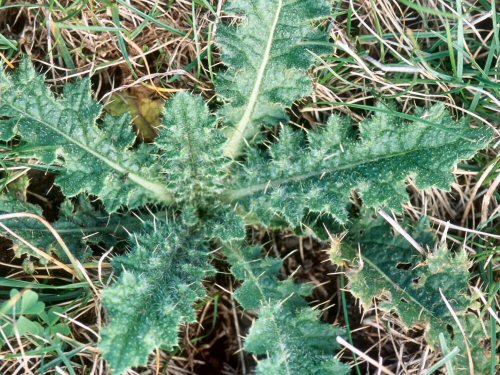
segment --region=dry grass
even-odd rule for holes
[[[295,123],[314,127],[334,111],[348,115],[356,122],[362,120],[380,99],[393,99],[402,111],[411,113],[414,107],[443,101],[456,117],[467,116],[472,123],[489,125],[498,133],[500,107],[498,70],[500,47],[492,13],[480,1],[462,1],[462,8],[470,12],[460,28],[460,18],[449,18],[444,13],[457,15],[455,2],[440,0],[419,0],[411,7],[395,0],[357,0],[335,2],[333,19],[327,23],[334,46],[331,56],[319,57],[315,70],[316,88],[313,96],[293,109]],[[59,85],[73,78],[91,75],[96,96],[104,101],[111,93],[139,86],[147,89],[152,97],[167,97],[176,90],[195,90],[211,98],[218,57],[213,43],[216,19],[220,14],[223,1],[209,0],[213,11],[186,0],[169,1],[137,0],[107,3],[91,0],[87,2],[59,1],[50,9],[41,1],[25,1],[33,6],[16,6],[0,10],[0,33],[7,39],[17,41],[17,50],[1,51],[4,59],[15,65],[22,53],[27,53],[40,69],[46,72],[48,82]],[[404,212],[415,220],[427,214],[442,240],[465,248],[475,260],[470,290],[477,296],[498,282],[498,252],[499,182],[498,149],[492,148],[455,170],[456,181],[450,192],[433,190],[422,192],[410,185],[411,199]],[[159,351],[152,355],[148,366],[130,374],[250,374],[253,359],[241,352],[241,336],[251,323],[252,316],[243,313],[232,298],[232,280],[222,273],[214,284],[207,285],[211,297],[199,307],[200,324],[185,328],[181,348],[174,355]],[[392,314],[384,313],[376,307],[364,311],[347,295],[350,324],[355,347],[396,374],[419,374],[441,358],[440,354],[431,350],[423,338],[423,329],[409,329]],[[324,309],[324,320],[344,324],[339,271],[324,261],[324,246],[314,241],[256,229],[253,237],[266,240],[271,254],[289,255],[284,272],[318,285],[312,302]],[[106,368],[95,345],[103,322],[100,292],[111,281],[110,252],[102,248],[103,255],[82,267],[83,278],[95,285],[92,298],[78,298],[62,303],[71,306],[71,336],[59,338],[76,351],[71,359],[80,374],[106,374]],[[18,337],[9,341],[0,354],[0,374],[35,374],[52,359],[29,353],[31,341]],[[32,281],[51,278],[53,283],[66,283],[68,275],[58,266],[37,267],[35,274],[27,277],[19,260],[2,252],[0,270],[13,279]],[[487,333],[492,313],[500,309],[498,297],[489,295],[490,299],[478,296],[478,311],[482,313]],[[378,373],[380,366],[368,365],[357,355],[363,373]],[[68,367],[61,361],[44,374],[68,373]],[[344,349],[339,357],[354,364],[352,351]],[[486,286],[480,267],[493,277]],[[414,7],[429,8],[437,13],[420,12]],[[1,6],[16,5],[17,1],[6,1]],[[178,31],[167,30],[166,25]]]
[[[206,10],[195,10],[196,28],[190,23],[193,15],[191,1],[175,1],[175,7],[155,1],[135,1],[109,6],[102,2],[91,1],[85,5],[80,2],[62,1],[52,11],[43,2],[31,1],[32,6],[18,6],[0,11],[0,28],[4,37],[18,41],[19,50],[11,58],[14,62],[24,52],[47,74],[47,81],[57,85],[74,78],[92,75],[97,97],[102,97],[114,91],[141,84],[145,85],[160,95],[171,90],[188,89],[205,90],[210,80],[202,64],[199,72],[195,69],[185,70],[193,62],[197,68],[196,60],[199,52],[204,53],[207,48],[207,30],[213,23]],[[16,1],[8,2],[3,6],[16,5]],[[175,31],[167,30],[167,26]]]

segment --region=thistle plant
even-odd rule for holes
[[[463,120],[456,123],[442,105],[416,109],[411,121],[395,116],[390,104],[380,103],[375,113],[356,127],[347,119],[333,114],[325,124],[307,132],[288,126],[287,108],[313,91],[312,79],[308,72],[317,55],[329,52],[328,36],[323,23],[329,16],[328,0],[233,0],[226,4],[225,13],[244,16],[238,25],[219,24],[217,38],[226,70],[217,76],[216,91],[221,104],[214,114],[201,97],[183,91],[169,100],[165,106],[162,126],[154,142],[137,144],[129,115],[114,117],[103,113],[101,105],[93,99],[88,78],[65,85],[63,93],[55,96],[25,58],[16,72],[0,75],[0,140],[9,145],[3,160],[36,160],[38,168],[52,169],[56,175],[55,183],[67,198],[67,212],[86,212],[82,222],[60,221],[62,238],[70,243],[76,257],[84,257],[85,240],[75,242],[74,235],[101,226],[103,236],[118,227],[101,221],[108,215],[122,224],[132,222],[133,214],[147,210],[153,214],[142,216],[143,225],[136,221],[128,228],[130,251],[114,258],[116,281],[102,293],[107,321],[99,346],[113,374],[120,374],[133,366],[144,365],[155,348],[170,350],[177,346],[179,326],[197,321],[193,304],[206,296],[202,283],[217,271],[211,264],[213,249],[221,248],[236,279],[242,283],[235,295],[242,308],[259,313],[245,340],[245,349],[258,357],[257,374],[349,374],[349,367],[336,359],[336,338],[343,330],[320,321],[319,312],[309,306],[306,299],[312,288],[278,276],[282,260],[263,256],[262,248],[245,243],[245,225],[299,229],[304,223],[328,218],[340,224],[348,224],[350,195],[357,191],[366,208],[387,208],[401,213],[402,203],[408,200],[405,182],[410,177],[420,189],[435,187],[448,190],[453,180],[452,169],[459,160],[466,159],[487,146],[492,135],[487,128],[472,128]],[[0,211],[11,212],[21,205],[25,211],[36,209],[6,193],[0,202]],[[264,130],[279,127],[279,138],[265,149]],[[34,244],[47,250],[58,245],[31,235]],[[88,204],[89,196],[102,202],[100,210]],[[33,223],[35,233],[44,231]]]

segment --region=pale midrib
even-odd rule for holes
[[[247,264],[247,263],[239,250],[235,249],[231,249],[237,255],[238,259],[245,268],[249,275],[249,277],[245,280],[252,280],[256,285],[258,289],[261,296],[260,300],[264,302],[259,309],[260,311],[265,304],[271,306],[269,302],[266,298],[264,291],[258,278],[253,271]],[[278,340],[280,344],[280,352],[286,354],[287,352],[284,337],[281,335],[279,335]],[[274,314],[272,316],[272,320],[275,327],[275,332],[282,333],[276,320]],[[289,368],[288,361],[285,361],[285,368],[287,374],[291,375],[291,372]],[[288,358],[287,356],[284,357]]]
[[[192,182],[198,182],[199,187],[199,181],[203,179],[198,178],[199,174],[195,156],[195,147],[194,149],[191,135],[193,135],[198,131],[195,127],[193,128],[188,128],[188,131],[185,132],[186,136],[187,146],[189,150],[188,152],[189,174]],[[200,192],[195,189],[194,192],[194,200],[199,200],[200,198],[199,196]],[[187,114],[184,118],[188,118]]]
[[[75,223],[75,228],[57,229],[58,234],[84,233],[95,232],[99,232],[112,233],[117,231],[121,228],[108,228],[107,226],[83,227],[77,227]],[[38,228],[28,228],[24,225],[17,229],[20,230],[26,230],[32,233],[36,231],[40,232],[45,233],[45,232],[50,233],[50,229]],[[11,228],[14,227],[15,226],[10,226]]]
[[[384,160],[401,156],[407,155],[411,153],[421,151],[419,148],[398,153],[394,153],[389,155],[368,160],[363,160],[359,162],[348,164],[334,168],[327,168],[312,172],[291,177],[273,180],[269,180],[268,182],[225,192],[225,196],[230,200],[237,200],[253,194],[257,192],[269,189],[269,188],[293,182],[304,180],[313,177],[322,175],[326,173],[333,173],[335,172],[354,168],[364,164],[375,163]],[[444,146],[448,146],[450,144],[442,144],[431,147],[425,147],[425,150],[440,148]]]
[[[120,346],[124,349],[113,350],[113,356],[118,353],[117,357],[120,358],[119,363],[128,363],[132,366],[136,366],[140,364],[137,360],[130,362],[129,347],[128,342],[136,340],[137,325],[129,324],[128,323],[126,337],[114,336],[110,339],[116,342],[110,345],[110,347],[116,348],[117,337],[121,342]],[[143,272],[141,277],[152,280],[147,290],[140,297],[143,306],[148,306],[150,307],[149,311],[153,314],[155,313],[153,307],[157,299],[158,293],[150,292],[160,290],[168,281],[171,275],[171,272],[164,272],[158,277],[146,277]],[[179,246],[175,246],[173,251],[167,254],[163,253],[163,257],[161,257],[167,261],[163,264],[165,270],[172,268],[172,264],[180,250],[185,248]],[[139,317],[139,323],[148,327],[152,325],[152,319],[140,319],[144,314],[140,311],[135,311],[134,317]],[[154,342],[149,344],[149,352],[165,343],[158,339]],[[123,287],[123,285],[114,284],[111,288]],[[146,336],[142,342],[146,347]],[[179,322],[183,319],[179,316]],[[108,329],[112,326],[109,324]],[[151,271],[150,267],[147,271]]]
[[[50,124],[40,119],[26,113],[22,109],[18,108],[11,104],[8,104],[11,108],[20,113],[21,116],[29,118],[43,125],[59,135],[71,143],[77,146],[86,152],[92,155],[106,164],[113,169],[119,172],[127,175],[128,179],[134,182],[138,185],[152,192],[162,202],[169,204],[174,203],[174,198],[170,192],[162,185],[148,180],[134,173],[129,171],[118,164],[83,144],[77,141]]]
[[[369,259],[362,255],[361,255],[363,260],[367,263],[376,271],[381,274],[383,278],[389,282],[394,288],[404,294],[410,300],[422,309],[422,311],[427,311],[427,313],[435,319],[442,322],[444,321],[441,318],[436,316],[433,312],[423,305],[410,294],[396,283],[385,273],[375,264]]]
[[[255,83],[245,110],[243,115],[238,124],[234,129],[228,141],[224,147],[223,151],[223,155],[232,159],[238,156],[239,149],[244,137],[246,129],[251,121],[257,100],[259,96],[266,69],[269,62],[274,37],[283,5],[283,0],[279,0],[276,12],[266,45],[262,61],[256,76]]]

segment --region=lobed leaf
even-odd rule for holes
[[[205,291],[202,285],[203,279],[213,271],[209,263],[209,246],[199,231],[173,222],[147,222],[142,233],[131,236],[132,250],[125,256],[115,258],[115,268],[120,275],[116,283],[104,291],[103,300],[110,322],[102,331],[102,338],[100,348],[113,373],[119,375],[131,367],[146,364],[148,356],[155,348],[161,347],[170,351],[178,344],[178,333],[180,324],[196,322],[195,310],[192,306],[195,301],[205,296]]]
[[[23,141],[29,143],[34,157],[47,164],[57,162],[64,165],[65,169],[57,176],[56,181],[66,196],[72,197],[84,192],[98,196],[104,203],[109,212],[117,211],[122,205],[134,208],[153,201],[170,202],[173,198],[161,182],[160,168],[150,159],[151,147],[143,145],[133,152],[130,149],[136,137],[131,131],[129,114],[119,117],[104,116],[101,126],[97,126],[97,121],[101,115],[101,106],[92,99],[89,79],[65,85],[63,97],[57,99],[45,84],[43,75],[36,74],[29,60],[25,58],[16,72],[10,76],[2,73],[0,89],[0,134],[5,142],[15,135],[20,135]]]
[[[455,124],[442,105],[417,111],[412,122],[393,116],[394,110],[380,105],[373,117],[361,123],[357,135],[349,122],[333,115],[326,126],[306,135],[284,127],[279,140],[266,152],[250,149],[245,164],[227,163],[238,156],[242,144],[257,136],[262,125],[273,125],[287,121],[286,108],[311,91],[311,80],[305,71],[313,64],[314,55],[327,50],[327,34],[312,25],[330,13],[328,0],[231,0],[225,4],[226,14],[244,16],[239,26],[219,25],[217,39],[227,71],[219,75],[216,90],[225,103],[219,112],[226,125],[227,141],[202,99],[182,92],[166,104],[162,128],[153,144],[138,144],[130,128],[130,116],[114,117],[103,115],[101,107],[92,97],[89,80],[66,85],[62,96],[55,97],[25,59],[14,75],[0,74],[0,140],[27,146],[23,154],[60,169],[55,182],[69,198],[84,193],[100,197],[109,213],[151,204],[175,206],[175,220],[148,222],[139,234],[131,234],[132,252],[114,259],[119,281],[103,292],[103,302],[111,322],[103,329],[100,347],[113,373],[122,373],[131,367],[145,364],[151,351],[159,347],[169,350],[177,345],[179,325],[195,321],[194,302],[206,295],[201,281],[214,271],[209,264],[209,238],[228,243],[245,238],[243,214],[249,223],[284,224],[302,229],[324,217],[346,223],[347,207],[353,190],[359,192],[366,206],[399,210],[406,198],[405,180],[412,177],[418,186],[448,189],[454,178],[450,172],[458,160],[467,158],[488,144],[492,132],[486,129],[472,129],[462,122]],[[467,332],[477,371],[481,371],[484,354],[478,339],[478,319],[466,311],[471,302],[467,290],[467,260],[463,253],[452,256],[444,247],[423,258],[381,226],[371,225],[361,237],[363,267],[349,271],[351,290],[367,304],[380,295],[387,296],[383,307],[397,311],[407,325],[425,324],[430,344],[437,346],[439,333],[444,332],[450,345],[462,349],[457,364],[462,371],[469,367],[458,327],[440,297],[442,292],[451,302]],[[336,338],[342,331],[319,321],[319,312],[310,308],[306,300],[312,287],[294,283],[292,279],[278,280],[282,260],[262,257],[260,247],[225,250],[233,273],[243,284],[234,294],[243,307],[260,313],[245,341],[245,349],[259,357],[257,374],[347,374],[350,370],[335,358]],[[81,234],[105,225],[89,204],[80,210],[67,203],[62,207],[60,220],[54,224],[71,247],[81,248]],[[8,224],[28,240],[50,252],[54,244],[36,221],[12,221]],[[41,214],[37,207],[0,197],[0,211],[29,210]],[[331,257],[342,264],[354,263],[357,255],[348,245]],[[426,241],[423,231],[416,237]]]
[[[466,253],[462,251],[453,255],[444,245],[440,245],[433,251],[424,256],[418,253],[402,235],[392,235],[389,225],[380,219],[376,220],[368,216],[354,224],[344,244],[332,250],[331,259],[339,265],[348,266],[347,274],[349,281],[348,287],[352,294],[358,298],[366,308],[371,307],[374,298],[381,298],[378,307],[386,311],[395,311],[409,328],[419,323],[424,326],[426,339],[432,347],[440,347],[439,336],[440,332],[445,336],[449,349],[457,347],[461,350],[453,362],[458,374],[481,374],[487,372],[488,364],[487,356],[480,341],[482,336],[479,318],[466,310],[471,306],[472,301],[468,291],[469,263]],[[423,222],[409,233],[422,246],[432,246],[433,238]],[[449,303],[464,329],[472,357],[470,362],[467,353],[468,349],[461,331],[444,301],[443,296]],[[358,253],[357,243],[361,249]],[[473,365],[474,369],[468,367]]]
[[[226,250],[226,257],[231,266],[231,271],[236,278],[242,281],[241,287],[235,292],[235,296],[244,309],[257,310],[259,315],[251,328],[245,340],[245,350],[252,352],[259,357],[256,373],[266,375],[296,375],[340,375],[349,373],[349,368],[337,360],[334,355],[337,348],[336,338],[342,331],[319,321],[319,311],[311,309],[304,298],[310,294],[312,288],[308,285],[295,284],[291,278],[282,281],[278,279],[283,260],[272,258],[262,258],[260,246],[241,249],[231,247]]]
[[[205,234],[210,238],[218,238],[224,241],[243,239],[245,235],[245,230],[243,220],[227,202],[221,202],[219,197],[223,190],[227,173],[227,160],[222,153],[222,147],[226,139],[221,131],[216,128],[216,119],[210,113],[202,98],[184,93],[180,93],[167,103],[162,128],[156,142],[156,146],[161,150],[160,161],[164,169],[169,188],[175,195],[179,203],[183,205],[182,220],[189,225],[196,225],[202,217]]]
[[[486,128],[472,129],[463,122],[454,123],[443,105],[436,105],[426,110],[417,110],[414,121],[407,122],[391,115],[386,107],[380,106],[375,115],[360,124],[359,134],[360,140],[355,141],[350,123],[346,120],[336,116],[331,117],[326,126],[316,131],[309,132],[307,139],[299,132],[283,127],[278,143],[272,145],[268,153],[257,150],[249,151],[247,163],[237,171],[233,188],[227,194],[228,199],[236,201],[265,225],[269,225],[276,215],[283,217],[292,227],[300,224],[306,211],[333,215],[341,224],[347,221],[347,207],[353,190],[358,191],[367,207],[383,207],[400,212],[402,203],[408,200],[404,181],[411,176],[420,188],[436,187],[447,190],[453,182],[452,168],[459,160],[471,157],[478,150],[487,146],[492,136],[491,130]]]
[[[306,72],[314,60],[314,55],[326,51],[327,33],[313,27],[312,21],[329,16],[329,4],[327,0],[231,0],[224,6],[225,13],[231,15],[244,15],[244,20],[237,26],[218,24],[217,42],[222,51],[222,62],[228,67],[227,71],[219,75],[216,85],[217,93],[226,103],[219,112],[227,127],[228,141],[224,149],[226,156],[233,158],[237,156],[244,140],[254,136],[262,124],[274,125],[280,122],[287,122],[286,108],[291,106],[293,102],[312,92],[311,80]]]
[[[59,164],[65,166],[57,176],[56,181],[66,196],[73,197],[83,192],[95,195],[101,199],[109,212],[115,212],[124,205],[131,209],[150,203],[188,203],[197,207],[203,205],[208,197],[220,192],[225,172],[226,161],[222,154],[222,148],[225,138],[215,125],[215,118],[211,116],[202,98],[185,93],[177,94],[166,106],[162,129],[154,144],[134,145],[136,137],[131,130],[129,114],[118,117],[103,115],[101,106],[93,100],[88,79],[65,85],[63,97],[57,99],[43,83],[43,76],[37,74],[26,58],[16,73],[10,76],[3,74],[0,96],[0,135],[4,141],[10,140],[16,135],[20,135],[23,142],[29,145],[33,157],[47,164]]]
[[[223,180],[226,176],[225,168],[227,162],[222,153],[222,148],[225,138],[220,130],[216,129],[216,118],[210,115],[206,104],[201,97],[183,93],[179,93],[166,104],[163,126],[156,140],[156,145],[161,151],[160,160],[167,178],[169,190],[174,191],[180,202],[199,207],[206,204],[205,200],[222,191],[223,185]]]

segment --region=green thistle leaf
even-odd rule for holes
[[[242,280],[242,285],[235,293],[235,297],[245,309],[257,310],[259,315],[245,340],[245,349],[260,357],[256,370],[256,374],[269,375],[325,375],[329,374],[334,375],[349,374],[349,368],[334,357],[334,353],[338,346],[336,338],[343,331],[319,321],[319,311],[311,309],[304,298],[311,293],[311,285],[297,284],[290,278],[279,282],[279,275],[283,260],[274,258],[262,258],[260,247],[255,247],[240,249],[232,247],[226,250],[226,255],[231,267],[231,271],[237,279]]]
[[[103,302],[110,320],[108,326],[103,329],[100,348],[114,374],[120,374],[131,367],[146,364],[148,356],[154,349],[160,347],[170,350],[177,346],[179,325],[196,321],[195,311],[192,306],[195,301],[205,296],[202,280],[214,271],[209,264],[209,250],[208,245],[198,231],[171,222],[146,223],[143,233],[131,236],[132,250],[126,256],[115,258],[115,266],[120,275],[118,281],[111,287],[104,291]]]
[[[488,371],[488,358],[480,341],[482,336],[479,319],[467,310],[472,303],[468,290],[469,270],[470,265],[466,253],[462,251],[453,255],[443,244],[425,256],[420,255],[402,235],[392,235],[390,227],[385,221],[367,216],[354,225],[343,245],[334,249],[330,258],[337,264],[349,267],[347,273],[351,293],[359,299],[366,308],[371,307],[374,298],[381,298],[377,306],[383,310],[396,312],[408,327],[418,324],[424,325],[426,338],[431,347],[440,347],[439,334],[444,334],[449,349],[457,347],[461,350],[453,362],[457,374],[482,374]],[[431,246],[434,238],[422,221],[410,234],[422,246]],[[470,369],[465,340],[456,322],[444,301],[443,295],[447,300],[463,326],[472,355],[474,370]],[[359,259],[358,242],[361,254]]]
[[[306,211],[333,215],[341,224],[347,221],[347,207],[353,189],[358,191],[367,207],[383,207],[400,212],[402,203],[408,200],[405,184],[407,178],[412,177],[420,188],[436,187],[447,190],[454,180],[451,171],[458,160],[470,158],[479,150],[487,146],[492,136],[491,128],[472,129],[462,122],[454,123],[442,104],[426,110],[417,110],[414,122],[406,122],[388,114],[387,107],[380,106],[375,115],[360,124],[360,141],[354,140],[349,122],[336,116],[332,117],[325,127],[316,132],[311,131],[306,139],[303,134],[284,127],[278,142],[272,145],[269,153],[254,150],[248,154],[248,162],[240,167],[233,190],[227,193],[229,199],[236,201],[261,220],[264,225],[269,225],[276,215],[283,217],[293,226],[299,225]]]
[[[156,146],[162,150],[160,157],[161,163],[164,168],[170,190],[175,192],[180,202],[196,206],[202,206],[206,204],[204,200],[222,191],[223,185],[223,180],[226,175],[225,169],[227,162],[222,155],[222,146],[226,137],[215,127],[216,123],[215,117],[211,116],[203,98],[185,93],[180,93],[167,103],[162,127],[159,135],[156,140]]]
[[[6,141],[15,134],[21,135],[22,140],[29,143],[33,151],[32,156],[47,164],[56,162],[65,166],[64,170],[57,176],[56,184],[60,186],[66,196],[71,197],[83,192],[96,195],[102,199],[108,211],[113,213],[123,205],[134,208],[149,202],[172,202],[172,196],[161,182],[160,168],[150,159],[151,147],[144,145],[133,152],[130,149],[135,139],[130,127],[130,116],[126,115],[118,118],[107,116],[103,118],[101,126],[97,126],[97,122],[101,115],[101,106],[92,99],[89,80],[85,79],[76,83],[65,85],[63,98],[56,98],[45,85],[43,76],[36,73],[26,57],[14,75],[1,74],[0,103],[0,132]]]
[[[228,141],[224,150],[226,156],[233,158],[237,156],[244,140],[253,137],[259,130],[262,124],[274,125],[280,122],[287,122],[286,108],[291,106],[293,102],[312,92],[312,83],[306,72],[314,60],[314,54],[318,54],[326,51],[327,33],[314,28],[311,22],[329,16],[329,5],[327,0],[309,0],[305,1],[285,0],[234,0],[228,2],[224,9],[227,14],[244,15],[244,20],[237,26],[218,25],[217,42],[222,51],[222,61],[228,67],[227,71],[219,76],[216,85],[217,93],[225,102],[220,114],[227,127]]]

